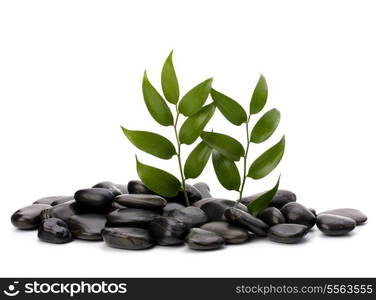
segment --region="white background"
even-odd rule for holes
[[[0,163],[1,200],[0,219],[1,236],[0,275],[5,276],[335,276],[376,276],[375,210],[375,108],[376,49],[375,34],[376,22],[374,1],[192,1],[0,1],[0,126],[1,130]],[[265,240],[255,241],[212,252],[193,252],[184,247],[157,247],[151,250],[135,252],[107,248],[103,243],[78,241],[67,245],[53,245],[39,242],[35,233],[15,230],[10,223],[10,216],[17,209],[27,205],[40,197],[59,194],[69,194],[103,180],[110,180],[120,183],[136,178],[134,155],[137,151],[141,161],[166,168],[177,175],[176,160],[167,163],[135,150],[120,132],[120,124],[133,129],[152,129],[172,138],[172,129],[160,126],[151,119],[142,100],[141,81],[143,70],[147,69],[152,82],[159,87],[160,69],[170,49],[174,49],[174,60],[183,93],[207,77],[215,77],[213,86],[247,106],[260,72],[266,76],[270,90],[267,108],[276,107],[283,113],[280,128],[267,144],[251,147],[253,158],[274,143],[285,133],[287,145],[283,163],[267,179],[257,182],[248,180],[246,195],[271,187],[281,171],[281,187],[293,190],[301,203],[319,210],[342,207],[353,207],[363,210],[369,217],[368,225],[358,227],[350,237],[327,238],[317,231],[310,233],[306,242],[295,246],[272,243]],[[214,195],[235,199],[236,193],[226,191],[217,182],[210,164],[200,179],[209,182]],[[216,129],[244,140],[244,129],[230,125],[218,112],[211,123]]]

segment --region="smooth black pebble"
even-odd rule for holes
[[[100,212],[104,213],[110,208],[111,204],[114,200],[115,196],[111,190],[104,188],[89,188],[87,189],[83,189],[79,190],[74,194],[74,198],[81,208],[88,212]]]
[[[89,214],[75,215],[71,216],[67,221],[69,228],[71,232],[74,237],[80,239],[85,240],[98,241],[103,239],[101,233],[105,226],[106,222],[106,218],[103,214],[87,213]]]
[[[67,224],[63,220],[55,218],[51,218],[42,220],[39,226],[38,231],[38,238],[42,241],[50,243],[59,244],[67,243],[72,241],[72,235],[69,229]]]
[[[107,215],[107,221],[109,226],[118,227],[148,227],[152,220],[160,215],[157,211],[143,209],[137,208],[125,208],[123,209],[118,209],[113,211]]]
[[[107,227],[103,229],[102,234],[103,239],[107,245],[111,247],[116,248],[131,250],[139,250],[146,249],[152,247],[155,243],[148,230],[140,228],[125,227],[113,228],[109,228]]]
[[[248,212],[247,207],[242,204],[235,201],[224,199],[220,199],[212,198],[212,200],[207,202],[200,206],[200,207],[207,215],[210,221],[226,221],[226,217],[224,215],[225,210],[228,208],[234,207],[235,206],[239,209],[243,211]]]
[[[131,208],[142,208],[146,209],[159,210],[166,206],[167,202],[165,199],[157,195],[143,194],[125,194],[115,197],[115,202],[116,202],[124,206]]]
[[[347,217],[351,218],[355,220],[357,225],[359,225],[365,223],[367,220],[367,216],[359,210],[350,208],[338,208],[340,209],[335,209],[322,212],[319,214],[329,214]]]
[[[41,198],[35,201],[33,204],[47,204],[53,206],[54,206],[70,201],[74,199],[73,196],[49,196],[51,197],[47,197]]]
[[[38,228],[39,225],[42,220],[41,213],[44,210],[51,208],[51,206],[46,204],[32,204],[34,205],[27,206],[16,211],[11,217],[11,223],[16,227],[19,229],[26,230],[34,229]]]
[[[115,185],[121,192],[121,194],[128,194],[129,192],[128,193],[128,189],[127,185],[123,184],[115,184]]]
[[[223,237],[216,233],[211,231],[206,230],[199,228],[192,228],[187,236],[185,240],[189,248],[193,249],[194,250],[212,250],[221,248],[224,245],[225,241]]]
[[[184,239],[188,229],[183,223],[179,221],[172,217],[166,217],[162,216],[156,218],[151,222],[149,226],[149,230],[152,236],[156,241],[160,245],[166,246],[173,245],[179,245],[184,243]]]
[[[71,201],[66,202],[49,208],[44,210],[41,212],[41,216],[43,219],[52,218],[57,218],[62,220],[66,222],[71,216],[83,213],[79,208],[78,204],[75,200],[71,200]]]
[[[199,208],[191,206],[185,208],[181,210],[175,210],[171,212],[169,216],[173,217],[179,221],[185,224],[187,228],[191,228],[200,226],[207,222],[208,222],[208,218],[204,211]]]
[[[298,224],[279,224],[274,226],[273,226],[269,229],[268,234],[268,238],[272,241],[280,243],[284,243],[288,244],[297,243],[301,241],[308,231],[308,227],[304,225]]]
[[[167,216],[173,211],[177,210],[181,210],[185,208],[186,207],[181,204],[172,202],[168,203],[167,203],[165,207],[164,207],[162,212],[163,216]]]
[[[273,198],[270,203],[269,206],[270,207],[282,208],[285,204],[292,202],[296,202],[297,197],[294,193],[288,190],[278,190]],[[266,192],[262,192],[246,197],[242,198],[240,202],[247,206],[250,203],[256,199],[261,195],[265,193]]]
[[[280,210],[274,207],[268,207],[259,213],[257,216],[260,219],[270,226],[272,226],[283,223],[286,223],[286,220]]]
[[[304,206],[299,203],[294,202],[290,202],[281,208],[282,213],[286,219],[287,223],[299,224],[304,225],[310,228],[314,226],[316,222],[316,216],[309,210]]]
[[[203,225],[199,228],[216,233],[224,238],[225,242],[228,244],[237,244],[242,243],[248,240],[250,236],[247,230],[229,223],[227,222],[219,221],[215,221],[217,222],[210,222]]]
[[[320,231],[321,231],[325,234],[331,236],[340,236],[345,235],[352,231],[356,226],[356,223],[354,219],[347,217],[336,215],[324,214],[320,214],[317,218],[316,224]]]
[[[121,195],[122,193],[122,192],[117,186],[117,185],[110,181],[105,181],[98,183],[93,186],[92,188],[104,188],[109,190],[115,195],[113,196]]]
[[[200,192],[203,199],[206,198],[212,198],[212,196],[210,192],[210,189],[208,184],[204,182],[199,182],[192,185]]]

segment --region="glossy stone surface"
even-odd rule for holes
[[[185,224],[187,228],[191,228],[200,226],[207,222],[208,222],[208,218],[204,211],[199,208],[191,206],[185,208],[181,210],[175,210],[171,212],[169,216],[173,217],[179,221]]]
[[[111,212],[117,209],[121,209],[126,208],[128,207],[122,205],[115,201],[111,204]]]
[[[43,219],[52,218],[57,218],[62,220],[66,222],[71,216],[83,213],[80,209],[76,201],[75,200],[71,200],[62,204],[57,205],[49,208],[42,211],[41,216]]]
[[[157,195],[143,194],[125,194],[115,197],[115,202],[117,202],[122,205],[131,208],[142,208],[155,210],[159,210],[166,206],[167,202],[165,199]]]
[[[296,202],[297,197],[296,196],[293,192],[286,190],[278,190],[269,205],[271,207],[281,208],[286,204],[292,202]],[[265,192],[261,192],[247,197],[242,198],[240,202],[247,206],[248,204],[256,199]]]
[[[317,217],[317,221],[316,224],[320,231],[321,231],[325,234],[331,236],[340,236],[345,235],[352,231],[356,226],[356,222],[354,219],[347,217],[336,215],[325,214],[321,214]]]
[[[72,241],[72,235],[69,229],[67,223],[62,220],[55,218],[51,218],[42,220],[39,226],[38,231],[38,238],[42,241],[50,243],[59,244],[67,243]]]
[[[185,208],[186,207],[181,204],[173,202],[169,202],[171,203],[167,203],[165,207],[164,207],[162,212],[163,216],[168,216],[172,211],[177,210],[181,210]]]
[[[87,213],[89,214],[75,215],[71,216],[67,221],[67,223],[73,236],[78,239],[87,240],[93,241],[102,240],[101,232],[105,227],[106,222],[106,218],[103,214]]]
[[[102,236],[106,244],[111,247],[130,250],[139,250],[146,249],[152,247],[155,243],[148,230],[140,228],[127,227],[111,228],[105,227],[102,232]]]
[[[273,226],[269,229],[268,234],[268,238],[272,241],[280,243],[286,243],[288,244],[297,243],[301,241],[308,231],[308,227],[304,225],[298,224],[279,224],[274,226]]]
[[[49,196],[51,197],[47,197],[41,198],[35,201],[33,204],[47,204],[53,206],[57,205],[70,201],[74,199],[73,196]]]
[[[148,227],[152,220],[160,215],[157,211],[143,209],[137,208],[125,208],[123,209],[118,209],[108,214],[107,217],[108,224],[112,227]]]
[[[334,209],[325,211],[320,213],[321,214],[329,214],[347,217],[351,218],[356,221],[356,224],[359,225],[365,223],[367,220],[367,216],[359,210],[350,208],[341,208],[337,209]]]
[[[206,203],[219,200],[226,200],[228,199],[214,198],[204,198],[192,204],[192,206],[193,206],[197,207],[202,208],[200,207]]]
[[[51,208],[51,206],[46,204],[32,204],[34,205],[27,206],[16,211],[11,217],[11,222],[16,228],[24,230],[37,229],[42,219],[41,216],[41,212],[46,209]]]
[[[115,195],[113,196],[121,195],[122,193],[122,192],[113,182],[109,181],[104,181],[99,183],[98,183],[93,186],[92,188],[104,188],[109,190]]]
[[[208,184],[204,182],[200,182],[193,184],[193,188],[194,186],[200,193],[202,197],[202,199],[207,198],[212,198],[212,196],[210,192],[210,189]]]
[[[150,223],[149,230],[152,236],[156,242],[160,245],[166,246],[171,245],[176,245],[183,244],[185,236],[187,232],[187,227],[181,222],[172,217],[166,217],[162,216],[156,218]]]
[[[246,206],[240,203],[235,202],[235,201],[224,199],[216,199],[207,202],[203,204],[200,208],[206,213],[210,221],[226,221],[226,219],[224,215],[225,210],[232,207],[237,206],[237,208],[244,211],[248,211]]]
[[[123,184],[115,184],[115,185],[121,192],[121,194],[127,194],[129,193],[127,185]]]
[[[82,189],[77,191],[74,195],[75,200],[79,204],[80,208],[84,208],[88,212],[104,212],[105,210],[110,208],[111,204],[114,200],[115,196],[109,189],[105,188],[90,188],[88,189]]]
[[[205,230],[200,228],[191,228],[185,240],[189,248],[193,249],[194,250],[212,250],[221,248],[224,245],[225,241],[223,237],[214,232]]]
[[[266,236],[269,226],[264,222],[256,217],[255,217],[249,213],[241,210],[237,208],[229,208],[227,209],[226,209],[224,214],[228,222],[235,225],[242,227],[254,233],[255,235],[260,236]]]
[[[151,194],[156,195],[156,193],[155,193],[148,188],[139,180],[132,180],[128,182],[127,188],[129,193],[132,194]]]
[[[217,222],[210,222],[203,225],[199,228],[216,233],[224,238],[225,242],[228,244],[237,244],[242,243],[248,240],[250,236],[247,230],[244,229],[240,227],[230,224],[227,222],[219,221],[215,221]]]
[[[305,207],[302,205],[298,203],[294,202],[290,202],[281,208],[282,213],[286,219],[287,223],[299,224],[307,226],[309,228],[313,227],[315,225],[316,219],[315,215]]]
[[[274,207],[268,207],[258,214],[257,217],[263,221],[271,227],[272,226],[282,223],[286,223],[286,220],[280,210]]]

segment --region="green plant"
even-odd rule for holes
[[[216,106],[212,103],[204,105],[211,91],[212,77],[198,84],[190,90],[180,99],[179,85],[172,59],[173,52],[171,52],[164,63],[161,74],[161,82],[164,98],[150,82],[145,71],[142,83],[143,98],[149,112],[156,122],[163,126],[171,126],[174,131],[176,146],[166,138],[158,134],[151,132],[130,130],[124,127],[121,127],[125,135],[136,147],[145,152],[162,159],[170,159],[176,155],[180,174],[180,180],[173,175],[160,169],[141,163],[136,157],[137,171],[140,178],[145,185],[153,191],[163,196],[170,197],[176,196],[179,191],[183,192],[187,207],[190,205],[186,189],[186,180],[190,178],[195,178],[199,176],[206,165],[211,153],[211,149],[204,142],[200,142],[189,155],[183,167],[182,154],[182,144],[191,145],[196,141],[215,112]],[[179,117],[182,115],[187,117],[179,129]],[[170,110],[169,103],[173,106],[175,114]]]
[[[251,143],[259,144],[267,140],[274,132],[278,126],[280,119],[280,112],[275,108],[268,111],[258,120],[250,132],[249,124],[251,116],[256,114],[262,111],[266,103],[268,95],[268,89],[266,81],[263,75],[260,75],[259,80],[254,90],[250,103],[248,115],[238,102],[212,88],[211,91],[211,96],[215,104],[226,119],[236,126],[245,125],[246,141],[245,150],[241,143],[232,137],[224,134],[213,132],[203,132],[201,135],[202,140],[212,149],[212,160],[214,169],[218,179],[224,188],[231,190],[238,191],[239,195],[239,202],[242,198],[247,176],[257,180],[265,177],[278,165],[283,156],[285,145],[285,137],[283,136],[280,141],[266,151],[255,160],[248,169],[247,160]],[[279,179],[274,187],[249,204],[248,208],[251,214],[257,215],[262,210],[267,207],[269,203],[278,189],[279,183]],[[243,173],[242,177],[235,162],[240,161],[241,157],[243,160]]]

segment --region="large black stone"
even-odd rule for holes
[[[350,208],[338,208],[340,209],[335,209],[322,212],[319,214],[329,214],[347,217],[351,218],[356,221],[356,224],[359,225],[365,223],[367,220],[367,216],[359,210]]]
[[[105,227],[102,232],[102,236],[106,244],[111,247],[130,250],[137,250],[146,249],[152,247],[155,243],[148,230],[140,228],[126,227],[115,228],[111,228]]]
[[[187,228],[191,228],[200,226],[207,222],[208,222],[208,218],[204,211],[199,208],[191,206],[185,208],[181,210],[175,210],[171,212],[169,216],[173,217],[179,221],[185,224]]]
[[[200,192],[203,199],[206,198],[212,198],[212,196],[210,192],[210,189],[207,183],[203,182],[199,182],[192,185]]]
[[[71,200],[62,204],[57,205],[44,210],[41,212],[41,216],[43,219],[52,218],[57,218],[62,220],[66,222],[71,216],[76,215],[83,213],[82,209],[81,211],[79,207],[79,206],[75,200]]]
[[[160,245],[166,246],[171,245],[176,245],[183,244],[185,236],[187,232],[187,227],[181,222],[172,217],[166,217],[162,216],[156,218],[151,222],[149,226],[149,230],[152,236],[156,241]]]
[[[16,211],[11,217],[11,223],[16,227],[19,229],[26,230],[34,229],[38,228],[39,225],[42,220],[41,213],[42,211],[46,209],[51,208],[51,206],[46,204],[32,204],[34,205],[27,206]]]
[[[249,213],[241,210],[233,207],[231,208],[226,209],[224,214],[228,222],[235,225],[242,227],[254,233],[255,235],[260,236],[266,236],[269,226],[264,222],[256,217],[253,216]]]
[[[212,250],[221,248],[224,245],[225,241],[223,237],[214,232],[205,230],[200,228],[192,228],[187,236],[185,240],[189,248],[196,250]]]
[[[164,198],[157,195],[143,194],[122,194],[124,195],[120,195],[115,198],[115,202],[117,202],[122,205],[131,208],[141,208],[148,209],[159,210],[166,206],[167,202]]]
[[[185,206],[181,204],[172,202],[168,202],[165,207],[163,209],[163,213],[162,211],[163,216],[167,216],[173,211],[177,210],[181,210],[185,208]]]
[[[356,226],[356,222],[354,219],[347,217],[336,215],[324,214],[320,214],[317,218],[316,226],[325,234],[331,236],[338,236],[345,235],[352,231]]]
[[[298,203],[294,202],[290,202],[281,208],[282,213],[286,219],[287,223],[299,224],[304,225],[310,228],[314,226],[316,221],[316,216],[308,209],[302,205]]]
[[[89,214],[75,215],[71,216],[67,221],[67,223],[71,232],[74,237],[80,239],[93,241],[102,240],[101,232],[105,227],[106,222],[106,218],[103,214],[87,213]]]
[[[112,191],[106,188],[91,188],[87,189],[82,189],[77,191],[74,195],[74,197],[79,206],[87,212],[97,212],[104,213],[109,210],[113,201],[115,197]]]
[[[224,213],[227,208],[235,207],[246,212],[248,211],[247,207],[242,204],[235,201],[224,199],[212,198],[212,200],[206,202],[199,207],[205,212],[208,217],[210,221],[226,221],[226,219],[224,215]]]
[[[115,184],[115,185],[121,192],[121,194],[128,194],[129,192],[128,193],[128,189],[127,185],[123,184]]]
[[[98,183],[93,186],[93,188],[104,188],[109,190],[115,195],[113,196],[121,195],[122,193],[122,192],[118,187],[117,185],[110,181],[105,181]]]
[[[308,227],[304,225],[298,224],[279,224],[274,226],[273,226],[269,229],[268,234],[268,238],[272,241],[282,243],[292,244],[293,243],[297,243],[301,241],[308,231]]]
[[[263,221],[270,226],[273,226],[282,223],[286,223],[286,220],[280,210],[274,207],[268,207],[258,214],[257,217]]]
[[[224,238],[225,242],[228,244],[237,244],[242,243],[248,240],[250,236],[247,230],[244,229],[235,225],[227,223],[228,222],[219,221],[215,221],[217,222],[210,222],[203,225],[199,228],[216,233]]]
[[[286,204],[292,202],[296,202],[297,197],[296,196],[293,192],[286,190],[278,190],[277,192],[271,201],[269,205],[271,207],[281,208]],[[240,202],[247,206],[250,203],[256,199],[261,195],[265,193],[266,192],[262,192],[253,195],[242,198]]]
[[[113,211],[107,215],[107,221],[109,226],[118,227],[148,227],[152,220],[160,215],[157,211],[143,209],[137,208],[125,208],[123,209],[118,209]]]
[[[67,243],[72,241],[72,235],[67,224],[63,220],[55,218],[50,218],[42,220],[39,226],[38,231],[38,238],[42,241],[50,243],[59,244]]]

